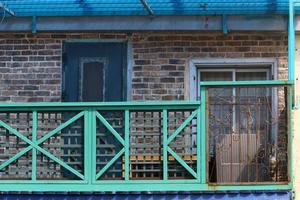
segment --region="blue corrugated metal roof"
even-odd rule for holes
[[[0,195],[0,200],[87,200],[85,199],[92,200],[125,200],[123,199],[130,200],[163,200],[272,200],[291,200],[291,192],[264,192],[262,193],[227,193],[193,194],[94,194],[90,195],[78,194],[79,195],[71,194],[22,194],[14,195],[10,194],[4,195]]]
[[[0,1],[8,8],[15,12],[16,16],[71,16],[94,15],[148,15],[149,11],[144,6],[141,0],[4,0]],[[287,14],[288,12],[289,0],[145,0],[155,15],[197,15],[230,14]]]

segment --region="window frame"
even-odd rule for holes
[[[188,81],[185,82],[186,86],[186,88],[188,88],[186,95],[188,100],[192,101],[196,101],[197,99],[197,95],[195,91],[199,92],[200,90],[197,78],[198,78],[197,73],[198,68],[202,67],[211,68],[211,69],[222,66],[223,69],[237,67],[238,65],[238,68],[247,70],[249,68],[257,68],[261,66],[265,66],[270,68],[270,80],[277,80],[278,76],[278,66],[277,59],[273,58],[203,58],[201,59],[191,59],[189,60],[188,69],[188,78],[187,76]]]

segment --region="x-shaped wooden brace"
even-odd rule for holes
[[[96,180],[100,178],[121,156],[125,153],[125,142],[124,140],[119,134],[109,123],[99,112],[96,112],[96,116],[101,122],[114,136],[123,146],[123,148],[101,169],[96,175]]]
[[[82,111],[74,116],[70,119],[53,130],[48,133],[38,140],[36,141],[32,141],[7,124],[0,120],[0,126],[4,127],[7,130],[14,135],[21,139],[28,144],[30,145],[25,148],[6,161],[0,165],[0,170],[1,170],[12,163],[13,162],[29,151],[33,149],[35,149],[48,157],[77,176],[81,179],[84,179],[84,175],[83,175],[73,168],[66,163],[56,157],[52,154],[45,150],[38,145],[40,145],[48,139],[56,134],[60,131],[68,126],[83,116],[84,116],[84,111]],[[36,124],[32,123],[36,126],[38,125]]]

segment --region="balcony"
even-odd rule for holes
[[[0,191],[96,191],[100,192],[145,191],[203,191],[226,190],[249,190],[249,186],[255,190],[285,190],[291,188],[290,178],[291,174],[291,146],[289,142],[292,136],[290,129],[291,101],[292,94],[290,84],[284,81],[254,81],[252,84],[248,82],[208,82],[201,84],[201,101],[193,102],[124,102],[102,103],[9,103],[0,105]]]

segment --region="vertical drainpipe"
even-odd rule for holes
[[[288,34],[288,77],[289,81],[293,81],[294,83],[295,75],[295,36],[294,17],[294,0],[289,0],[289,15]]]
[[[293,82],[291,83],[293,83],[289,91],[290,91],[290,95],[291,95],[289,99],[290,103],[289,110],[290,114],[289,125],[289,134],[290,134],[289,138],[290,146],[289,144],[290,158],[289,157],[290,164],[290,182],[292,190],[294,191],[294,171],[293,142],[294,144],[293,137],[293,115],[292,108],[293,110],[295,100],[294,99],[294,89],[295,69],[295,37],[294,16],[294,0],[289,0],[289,13],[288,34],[288,80]]]

